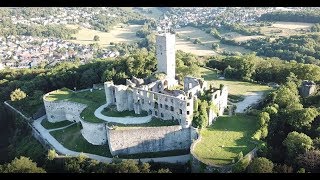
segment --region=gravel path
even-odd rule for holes
[[[262,97],[264,93],[265,92],[250,92],[252,93],[247,94],[244,100],[240,102],[236,103],[234,103],[237,107],[235,111],[237,113],[244,113],[244,110],[251,105],[254,104],[259,101]]]
[[[101,113],[103,110],[103,109],[107,107],[106,103],[95,110],[94,115],[98,118],[108,122],[112,122],[124,124],[140,124],[147,123],[151,121],[152,116],[138,117],[130,117],[132,116],[124,117],[112,117],[106,116]]]
[[[42,137],[50,143],[58,153],[66,155],[75,156],[79,156],[81,152],[78,152],[70,150],[66,148],[61,144],[50,134],[48,130],[44,128],[41,124],[42,120],[46,118],[46,116],[44,116],[34,121],[32,125],[38,130]],[[141,160],[141,162],[148,162],[152,160],[155,162],[168,162],[172,163],[181,162],[185,163],[189,161],[190,159],[190,154],[186,154],[188,155],[172,156],[168,157],[152,158],[143,158],[139,160]],[[111,162],[113,158],[110,158],[97,155],[88,153],[83,153],[87,156],[92,159],[98,160],[98,161],[110,163]],[[56,130],[65,128],[71,125],[68,125],[68,126],[61,128],[54,129]],[[138,161],[139,159],[134,160]]]

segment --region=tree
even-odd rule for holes
[[[251,173],[272,173],[274,165],[273,166],[273,162],[268,159],[263,157],[258,157],[260,158],[254,158],[253,160],[248,167],[248,172]]]
[[[97,35],[95,35],[93,39],[95,41],[100,41],[100,37]]]
[[[12,101],[18,101],[23,99],[26,98],[27,94],[26,96],[26,93],[19,88],[17,89],[15,89],[10,95],[11,102]]]
[[[120,173],[138,173],[140,172],[139,168],[137,164],[134,160],[130,159],[132,160],[126,160],[120,161],[122,162],[116,165],[118,165],[117,172]]]
[[[299,154],[297,158],[297,163],[299,167],[303,167],[306,170],[315,173],[319,173],[320,171],[320,151],[318,150],[310,150],[312,151],[308,151],[303,154]]]
[[[248,157],[246,156],[243,158],[233,166],[232,171],[234,173],[240,173],[245,171],[250,163],[250,161]]]
[[[300,103],[299,96],[296,95],[294,91],[293,93],[292,90],[285,86],[281,86],[277,91],[274,100],[275,98],[275,103],[277,103],[278,104],[280,108],[290,108],[297,109],[302,108],[302,105]]]
[[[21,158],[16,158],[12,161],[9,163],[5,165],[3,165],[1,169],[3,173],[46,173],[46,172],[43,168],[37,167],[37,164],[27,157],[21,156],[19,157]]]
[[[263,126],[267,123],[269,123],[270,119],[269,113],[265,112],[261,112],[258,117],[259,119],[259,124],[261,128]]]
[[[292,167],[285,164],[281,165],[283,164],[276,164],[274,167],[273,171],[276,173],[293,173],[293,169]]]
[[[298,155],[299,154],[305,153],[306,151],[311,149],[313,144],[312,140],[310,137],[303,133],[299,133],[295,131],[293,131],[288,134],[286,138],[283,142],[283,145],[286,146],[288,153],[289,157],[294,157]]]
[[[56,153],[55,149],[50,149],[48,152],[47,158],[50,160],[52,160],[56,157]]]
[[[314,120],[319,114],[318,110],[315,108],[306,108],[302,109],[294,110],[290,113],[290,117],[288,119],[288,123],[295,128],[295,129],[300,130],[305,127],[305,128],[309,129],[311,128],[311,124]]]

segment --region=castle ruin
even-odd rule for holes
[[[136,114],[140,114],[142,111],[146,111],[150,115],[166,120],[177,120],[183,128],[187,128],[191,125],[194,109],[194,103],[203,91],[207,90],[207,84],[202,78],[189,77],[185,77],[184,80],[183,90],[174,90],[174,87],[178,85],[178,81],[175,77],[175,35],[167,32],[156,35],[156,42],[157,74],[165,73],[164,77],[152,81],[147,83],[146,79],[141,79],[134,77],[130,80],[126,79],[126,85],[114,85],[112,81],[108,81],[104,83],[107,105],[115,105],[118,111],[133,110]],[[216,117],[223,114],[224,110],[227,106],[228,91],[226,86],[221,89],[214,92],[211,99],[218,109],[218,113],[214,113],[213,111],[209,112],[209,123]]]

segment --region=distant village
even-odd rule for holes
[[[15,24],[19,23],[24,24],[29,24],[27,25],[34,24],[44,25],[51,24],[58,24],[62,25],[71,24],[77,24],[89,29],[93,27],[88,23],[92,20],[94,21],[97,14],[101,15],[105,15],[109,17],[113,18],[118,16],[117,12],[113,10],[114,9],[108,7],[90,8],[83,7],[81,8],[76,8],[68,7],[64,8],[60,7],[61,8],[53,8],[57,13],[58,14],[43,16],[45,17],[38,17],[26,18],[22,16],[18,15],[10,17],[13,23]]]
[[[72,43],[64,40],[53,38],[39,38],[28,36],[9,36],[5,38],[0,37],[0,59],[2,60],[2,64],[0,64],[0,69],[3,69],[4,67],[17,68],[30,68],[34,67],[41,66],[41,64],[52,66],[60,62],[65,61],[72,61],[79,60],[81,64],[85,63],[89,60],[93,58],[97,50],[94,46],[88,45],[84,45]],[[111,51],[105,50],[101,56],[101,58],[114,57],[119,56],[119,53]]]

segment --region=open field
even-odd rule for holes
[[[221,33],[221,36],[225,38],[235,40],[237,42],[247,41],[252,39],[256,39],[266,37],[264,36],[259,35],[247,36],[243,35],[236,32],[228,32],[226,33]]]
[[[252,51],[245,49],[241,47],[222,44],[221,45],[220,40],[219,40],[199,29],[191,27],[186,27],[175,30],[177,34],[178,33],[180,37],[176,39],[176,48],[177,50],[181,50],[185,52],[191,53],[202,56],[209,55],[215,55],[216,53],[220,53],[223,51],[237,52],[244,53],[248,53]],[[217,51],[213,51],[212,48],[212,43],[219,43],[220,47]],[[198,38],[202,43],[203,44],[193,44],[193,41]],[[191,40],[186,40],[189,36]]]
[[[176,46],[175,44],[176,50],[181,50],[185,52],[194,54],[200,56],[207,56],[216,55],[216,52],[206,46],[201,45],[197,44],[193,44],[192,42],[179,38],[176,38]]]
[[[295,35],[300,35],[304,34],[309,33],[310,28],[315,24],[311,23],[290,22],[276,22],[269,26],[265,26],[260,28],[262,33],[266,36],[286,36],[284,37]]]
[[[309,23],[293,22],[274,22],[276,23],[272,24],[272,27],[286,29],[309,29],[314,25],[313,23]]]
[[[216,71],[211,70],[203,68],[201,68],[201,77],[203,77],[208,83],[208,85],[212,83],[215,88],[219,88],[220,84],[224,84],[225,85],[228,87],[229,94],[237,96],[241,96],[246,95],[251,92],[256,92],[263,91],[267,92],[271,90],[272,90],[272,88],[265,85],[263,85],[247,82],[233,80],[223,79],[219,79]]]
[[[51,131],[50,134],[65,147],[71,150],[80,152],[89,153],[95,154],[108,157],[112,157],[111,153],[110,152],[108,144],[104,145],[93,145],[86,141],[83,137],[80,131],[81,127],[77,124],[75,124],[67,128],[61,130]]]
[[[234,116],[223,116],[218,118],[214,124],[209,127],[204,129],[200,132],[202,137],[201,141],[195,146],[194,152],[203,162],[211,164],[220,165],[224,165],[232,163],[232,161],[241,151],[244,155],[253,150],[256,145],[253,143],[251,138],[253,134],[257,128],[257,121],[256,117],[244,115],[238,115]]]
[[[105,98],[105,94],[104,90],[93,90],[93,92],[88,91],[80,92],[75,93],[67,89],[60,89],[62,90],[57,90],[50,93],[46,98],[48,100],[54,101],[55,100],[66,100],[85,104],[88,106],[80,113],[81,117],[85,117],[83,119],[89,122],[97,123],[106,122],[94,116],[94,111],[99,107],[104,104],[105,104],[106,99]]]
[[[44,119],[41,123],[42,126],[47,129],[54,129],[64,127],[73,123],[74,122],[71,122],[67,120],[62,121],[60,122],[52,123],[50,122],[46,119]]]
[[[98,43],[101,47],[105,47],[110,46],[110,42],[116,42],[114,43],[124,42],[128,43],[132,42],[137,41],[141,38],[136,37],[136,31],[138,31],[141,27],[141,25],[133,25],[125,26],[122,28],[120,27],[124,24],[119,24],[113,28],[110,32],[106,32],[98,31],[82,27],[81,28],[78,33],[72,36],[78,38],[75,40],[68,40],[74,43],[85,44],[85,45],[94,43]],[[100,41],[93,41],[94,35],[98,35],[100,37]],[[74,25],[67,25],[67,27],[72,29],[74,28],[78,28],[78,26]]]

